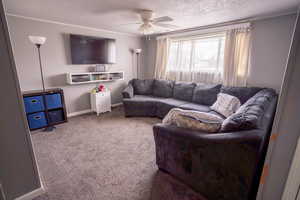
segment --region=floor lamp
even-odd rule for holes
[[[43,98],[45,104],[46,103],[45,99],[45,95],[46,89],[45,91],[44,77],[42,64],[41,59],[40,47],[46,42],[46,37],[38,36],[29,36],[29,40],[37,47],[38,51],[39,64],[41,76],[42,83],[43,95],[42,94]],[[44,129],[44,131],[52,131],[56,128],[53,126],[49,126]],[[48,111],[47,113],[46,111],[47,118],[48,120]],[[46,110],[47,111],[47,107]]]

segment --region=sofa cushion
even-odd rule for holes
[[[133,79],[132,83],[134,90],[134,94],[141,95],[152,95],[153,89],[153,81],[155,80],[151,79],[142,80],[138,79]]]
[[[164,80],[156,80],[155,78],[153,85],[153,95],[158,97],[162,97],[169,98],[173,96],[173,93],[174,81]]]
[[[270,104],[270,103],[276,94],[276,92],[272,89],[263,89],[256,94],[251,98],[243,105],[239,108],[237,112],[226,119],[223,121],[221,132],[233,131],[248,130],[258,128],[262,125],[261,122],[266,110]]]
[[[197,85],[194,89],[194,91],[192,101],[199,104],[211,106],[217,99],[217,96],[220,91],[222,85],[221,84],[213,85],[201,84],[197,84]]]
[[[161,102],[160,100],[161,103],[170,105],[175,107],[179,107],[181,105],[189,103],[185,101],[172,98],[161,98]]]
[[[173,98],[174,98],[186,101],[192,101],[193,93],[194,89],[196,85],[195,83],[190,83],[178,82],[174,84],[173,94]]]
[[[237,97],[240,101],[242,105],[243,104],[249,99],[255,95],[255,94],[261,90],[262,90],[262,88],[256,87],[228,87],[224,86],[221,88],[221,92],[224,93]]]
[[[157,102],[166,100],[167,98],[153,96],[147,95],[133,95],[135,96],[131,99],[134,101],[148,101]]]
[[[180,105],[186,104],[189,102],[184,101],[171,98],[166,98],[168,99],[163,99],[157,103],[157,115],[159,118],[163,118],[172,108],[180,107]]]
[[[160,101],[164,99],[164,98],[150,96],[140,95],[134,95],[132,98],[128,99],[124,99],[123,102],[125,110],[125,116],[129,117],[130,116],[150,116],[154,117],[156,116],[157,104]]]
[[[203,105],[192,103],[189,103],[181,105],[180,104],[179,108],[187,110],[194,110],[204,112],[209,112],[212,110],[208,107],[210,106]]]

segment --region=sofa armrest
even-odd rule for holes
[[[123,90],[122,94],[123,98],[132,98],[134,95],[134,91],[133,87],[131,83],[130,82],[124,90]]]
[[[173,126],[161,124],[157,124],[153,127],[155,140],[156,156],[156,162],[159,169],[167,172],[191,187],[198,192],[209,199],[220,199],[224,200],[241,199],[248,199],[254,189],[255,177],[261,175],[257,173],[262,141],[262,131],[258,129],[252,130],[228,133],[208,133],[190,130]]]

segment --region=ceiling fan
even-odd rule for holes
[[[171,17],[167,16],[160,17],[156,18],[154,18],[155,13],[151,10],[139,10],[138,13],[140,15],[141,21],[142,22],[132,23],[131,24],[140,24],[139,30],[142,34],[147,35],[154,33],[157,29],[158,28],[170,31],[175,29],[179,28],[178,26],[170,24],[164,23],[165,22],[170,22],[174,20]],[[130,24],[125,24],[125,25],[129,25]]]

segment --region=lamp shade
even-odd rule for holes
[[[142,52],[142,49],[134,49],[134,53],[139,54]]]
[[[39,45],[41,45],[45,43],[46,41],[46,37],[38,36],[28,36],[30,41],[34,44]]]

